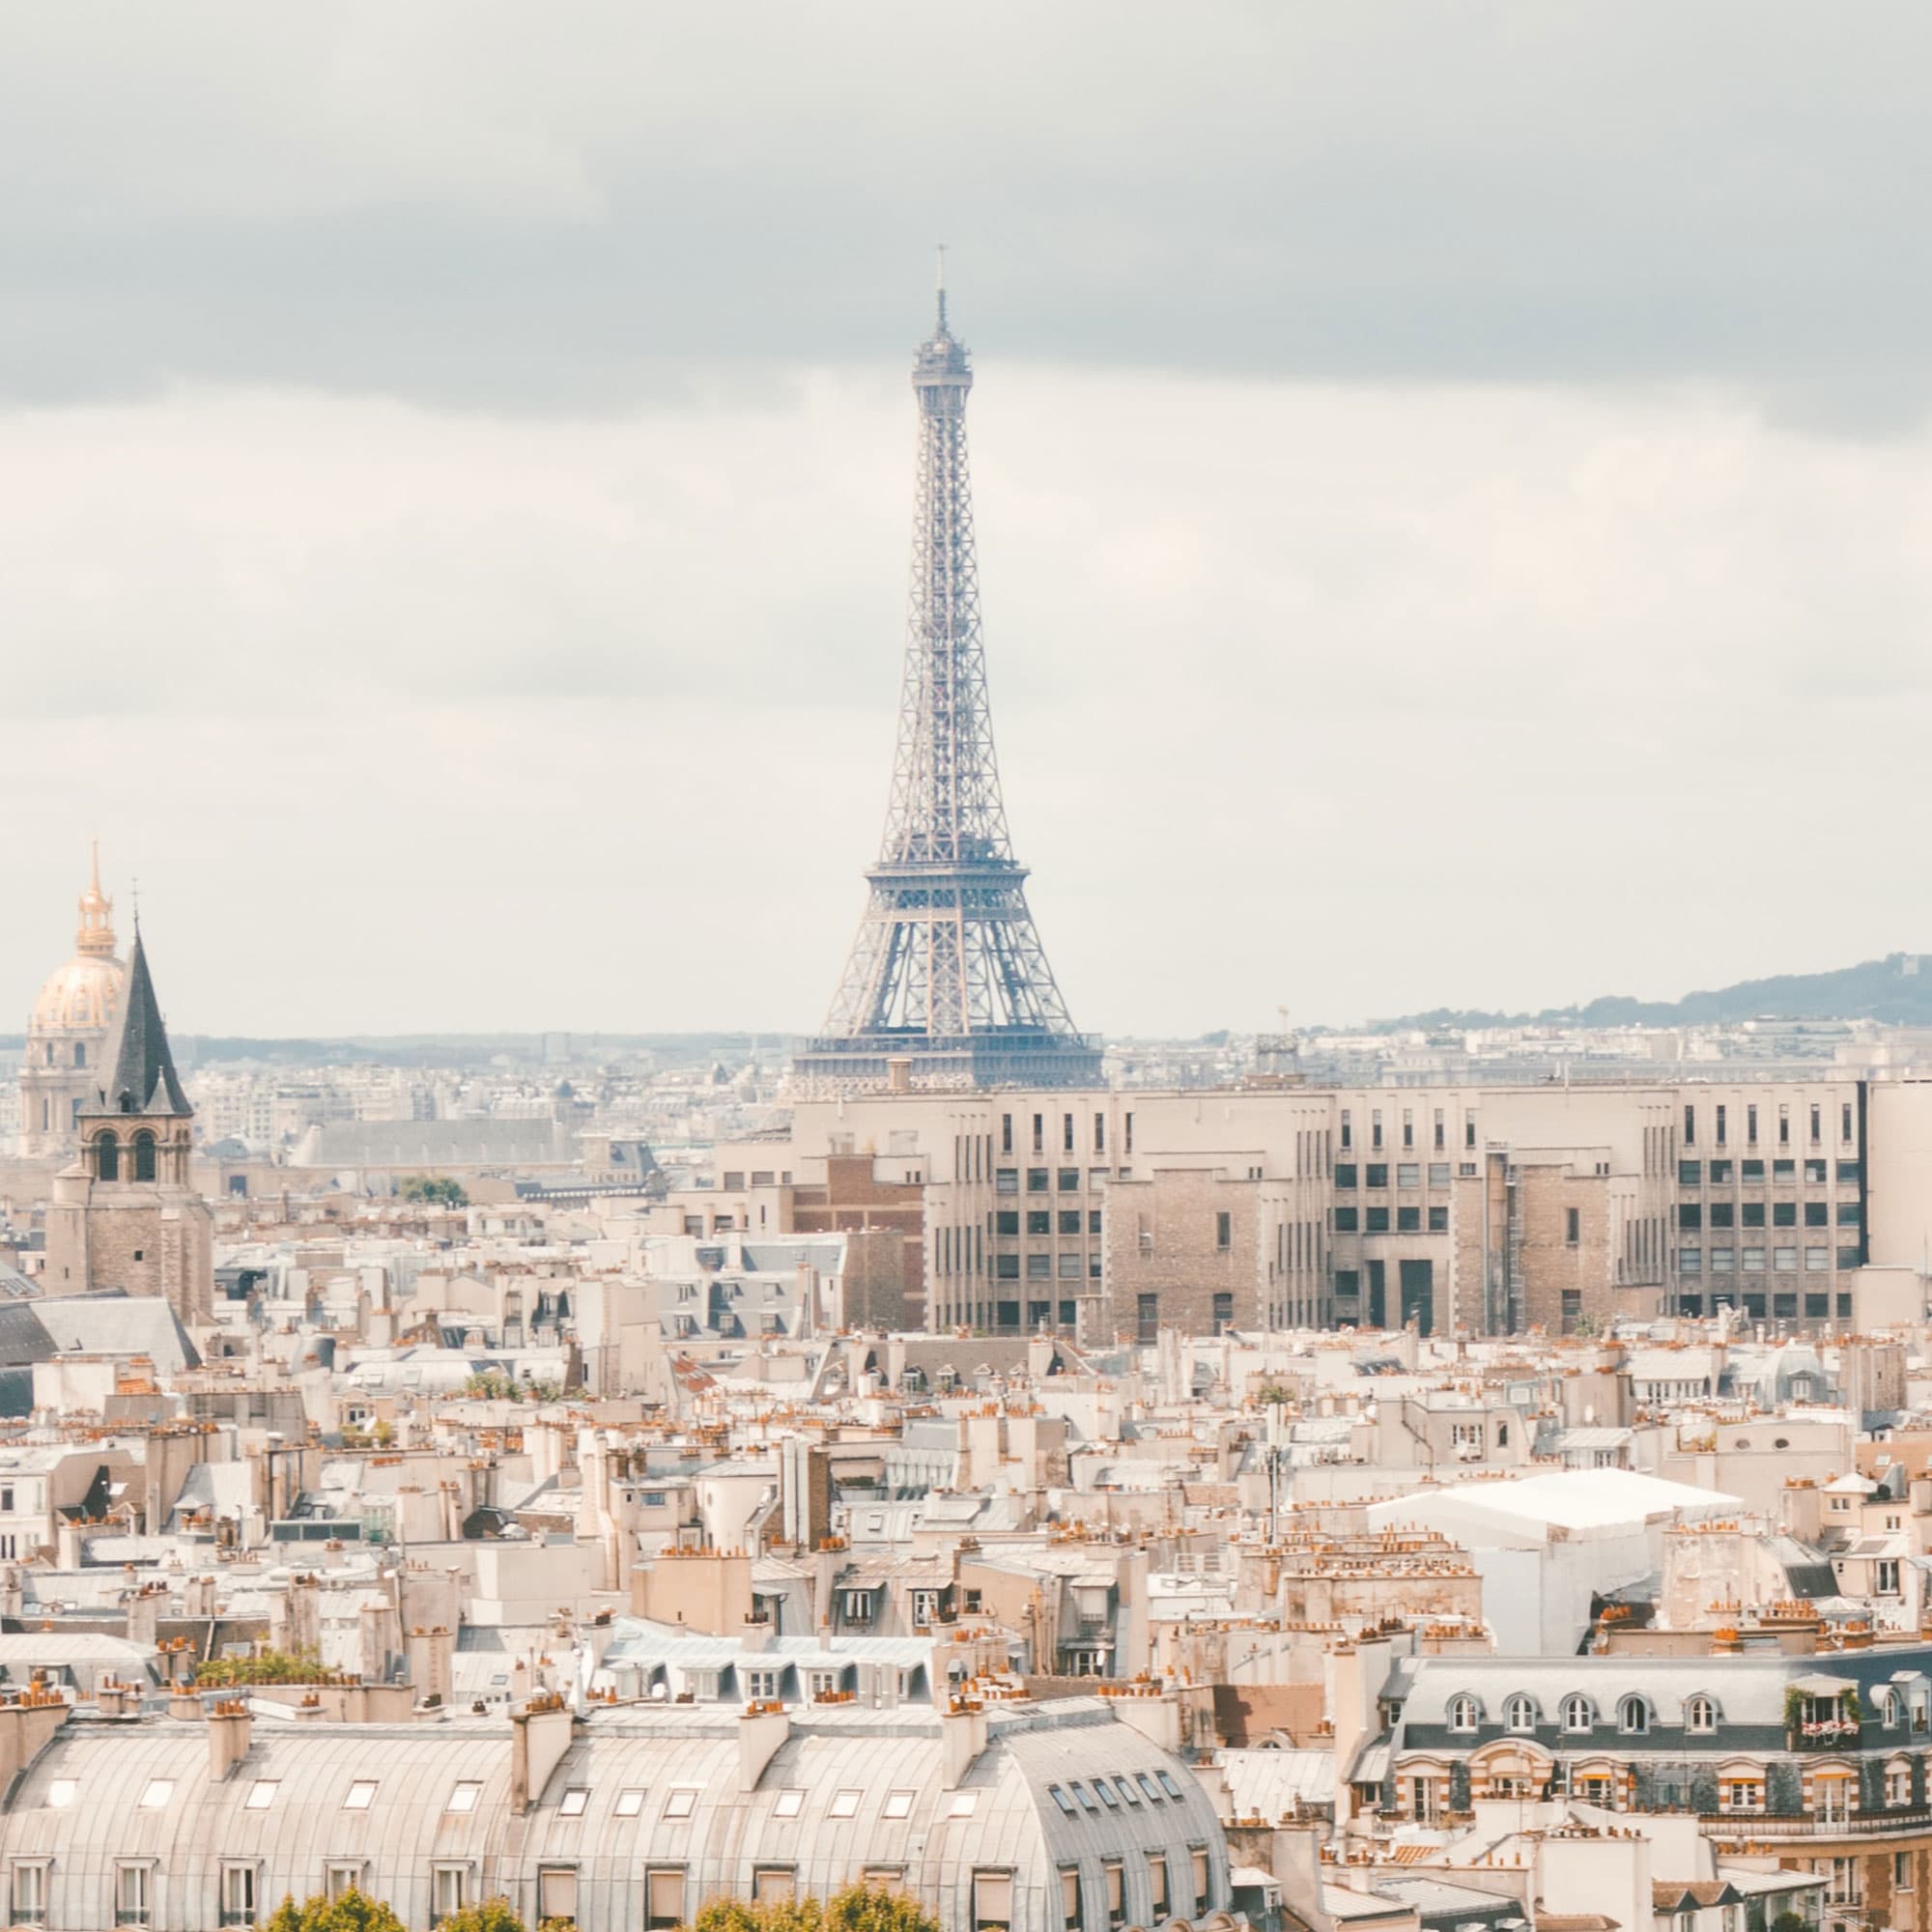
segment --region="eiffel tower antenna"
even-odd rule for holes
[[[950,330],[941,247],[934,333],[918,349],[912,375],[919,423],[917,496],[909,619],[896,746],[882,851],[868,877],[869,900],[824,1030],[794,1062],[802,1083],[824,1092],[877,1086],[901,1073],[917,1087],[1099,1086],[1099,1042],[1075,1031],[1036,932],[1024,891],[1027,870],[1013,859],[1001,793],[989,709],[964,414],[973,380],[967,349]]]

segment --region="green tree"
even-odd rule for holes
[[[388,1905],[353,1889],[335,1898],[318,1892],[298,1903],[291,1894],[268,1918],[261,1932],[407,1932],[407,1928]]]
[[[405,1177],[398,1186],[402,1197],[408,1201],[460,1207],[469,1205],[469,1198],[462,1184],[452,1178],[418,1175]]]
[[[337,1674],[324,1665],[318,1653],[308,1650],[292,1653],[267,1649],[247,1656],[210,1659],[197,1666],[194,1683],[201,1688],[256,1685],[313,1685],[337,1682]]]
[[[824,1902],[810,1896],[791,1901],[754,1903],[732,1897],[716,1897],[701,1906],[693,1922],[693,1932],[938,1932],[937,1920],[923,1910],[916,1899],[879,1888],[856,1884]]]
[[[448,1915],[438,1921],[439,1932],[526,1932],[526,1928],[506,1897],[497,1895]]]

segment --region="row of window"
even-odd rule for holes
[[[1691,1187],[1704,1185],[1707,1176],[1710,1185],[1729,1185],[1736,1179],[1746,1184],[1761,1183],[1766,1178],[1766,1162],[1760,1158],[1746,1158],[1738,1162],[1727,1158],[1705,1161],[1698,1159],[1681,1159],[1678,1164],[1678,1184]],[[1835,1161],[1835,1174],[1839,1184],[1856,1184],[1861,1179],[1861,1161],[1855,1158]],[[1832,1164],[1822,1157],[1804,1159],[1803,1166],[1805,1182],[1826,1183]],[[1792,1158],[1775,1158],[1770,1164],[1773,1181],[1796,1180],[1798,1162]]]
[[[1435,1151],[1444,1151],[1448,1144],[1444,1108],[1432,1109],[1431,1145]],[[1401,1110],[1401,1147],[1405,1151],[1416,1148],[1415,1109],[1406,1107]],[[1383,1109],[1370,1109],[1370,1147],[1378,1151],[1384,1147]],[[1472,1110],[1463,1109],[1462,1124],[1462,1143],[1464,1149],[1473,1150],[1477,1145],[1476,1118]],[[1340,1145],[1344,1151],[1354,1147],[1352,1110],[1345,1107],[1340,1114]]]
[[[1025,1191],[1029,1193],[1079,1192],[1083,1185],[1083,1170],[1069,1167],[1057,1169],[1032,1168],[1025,1171]],[[1021,1192],[1019,1169],[1000,1168],[995,1171],[995,1193],[1010,1197]],[[1131,1179],[1131,1168],[1117,1169],[1097,1168],[1086,1171],[1085,1184],[1096,1189],[1102,1188],[1111,1179]]]
[[[1679,1203],[1676,1223],[1684,1231],[1703,1228],[1760,1227],[1767,1226],[1767,1208],[1771,1208],[1769,1226],[1793,1227],[1801,1225],[1814,1227],[1856,1227],[1862,1225],[1861,1203],[1848,1199],[1834,1204],[1821,1201],[1792,1202],[1745,1202]]]
[[[1100,1279],[1102,1275],[1102,1257],[1098,1250],[1084,1258],[1075,1250],[1058,1254],[1033,1253],[1025,1255],[1024,1278],[1021,1270],[1022,1256],[1003,1253],[994,1257],[994,1276],[996,1280]]]
[[[1562,1700],[1559,1711],[1560,1729],[1572,1735],[1591,1733],[1600,1722],[1594,1701],[1584,1693],[1573,1693]],[[1642,1693],[1631,1693],[1618,1702],[1615,1726],[1623,1735],[1646,1735],[1651,1730],[1655,1707]],[[1525,1734],[1535,1731],[1542,1721],[1540,1703],[1529,1693],[1514,1693],[1504,1700],[1502,1720],[1505,1730]],[[1691,1733],[1708,1733],[1716,1730],[1719,1708],[1710,1695],[1699,1693],[1685,1700],[1683,1728]],[[1455,1732],[1475,1732],[1482,1719],[1482,1706],[1474,1694],[1463,1692],[1449,1699],[1446,1727]]]
[[[1358,1185],[1358,1172],[1363,1185],[1370,1189],[1385,1189],[1389,1184],[1389,1163],[1370,1162],[1359,1168],[1354,1163],[1338,1163],[1334,1170],[1334,1184],[1339,1189],[1353,1189]],[[1419,1188],[1423,1183],[1424,1163],[1395,1163],[1396,1186],[1406,1189]],[[1445,1161],[1427,1163],[1427,1186],[1434,1188],[1449,1186],[1451,1179],[1451,1164]],[[1465,1178],[1473,1176],[1474,1163],[1464,1164]]]
[[[1076,1116],[1070,1112],[1061,1115],[1060,1150],[1066,1154],[1076,1153]],[[1106,1115],[1096,1110],[1092,1116],[1092,1152],[1102,1155],[1107,1151]],[[1033,1153],[1039,1154],[1046,1151],[1046,1116],[1035,1112],[1031,1118]],[[1001,1152],[1010,1156],[1014,1151],[1014,1115],[1006,1112],[1001,1118]],[[1123,1151],[1130,1153],[1133,1146],[1133,1116],[1130,1111],[1123,1118]]]
[[[1102,1232],[1102,1212],[1098,1209],[1065,1209],[1061,1210],[1026,1210],[1024,1232],[1030,1236],[1079,1236],[1085,1233],[1097,1236]],[[997,1210],[994,1217],[995,1236],[1017,1236],[1022,1231],[1020,1210]]]
[[[1675,1251],[1677,1271],[1681,1274],[1749,1272],[1799,1273],[1799,1249],[1795,1246],[1747,1246],[1741,1249],[1726,1245],[1714,1245],[1707,1250],[1699,1246],[1681,1246]],[[1803,1273],[1832,1272],[1833,1251],[1821,1245],[1803,1249]],[[1837,1268],[1856,1268],[1861,1264],[1861,1250],[1857,1246],[1840,1246],[1834,1251]]]
[[[1727,1102],[1714,1104],[1715,1143],[1719,1146],[1728,1144],[1731,1111]],[[1852,1101],[1839,1102],[1839,1139],[1846,1145],[1854,1141],[1855,1113]],[[1777,1103],[1776,1125],[1778,1146],[1791,1145],[1791,1109],[1789,1103]],[[1808,1141],[1815,1146],[1823,1141],[1824,1110],[1822,1103],[1808,1104]],[[1756,1103],[1747,1103],[1745,1108],[1746,1144],[1758,1144],[1761,1107]],[[1684,1105],[1683,1144],[1687,1147],[1696,1146],[1698,1120],[1696,1104]]]
[[[1372,1206],[1360,1210],[1353,1207],[1337,1207],[1331,1210],[1331,1225],[1335,1233],[1386,1233],[1391,1231],[1389,1208]],[[1399,1233],[1446,1232],[1449,1225],[1448,1206],[1431,1206],[1425,1210],[1419,1207],[1404,1206],[1396,1208],[1393,1232]]]

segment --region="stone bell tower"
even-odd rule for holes
[[[189,1183],[192,1111],[179,1083],[138,927],[128,969],[118,1045],[104,1082],[81,1106],[77,1125],[80,1159],[57,1177],[46,1218],[45,1292],[55,1294],[119,1288],[131,1294],[163,1295],[185,1324],[205,1323],[213,1318],[213,1211]]]

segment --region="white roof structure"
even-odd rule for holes
[[[1468,1547],[1531,1548],[1553,1542],[1625,1533],[1650,1524],[1733,1516],[1745,1510],[1742,1498],[1616,1467],[1550,1471],[1522,1479],[1454,1484],[1374,1504],[1367,1511],[1371,1527],[1418,1526],[1435,1529]]]

